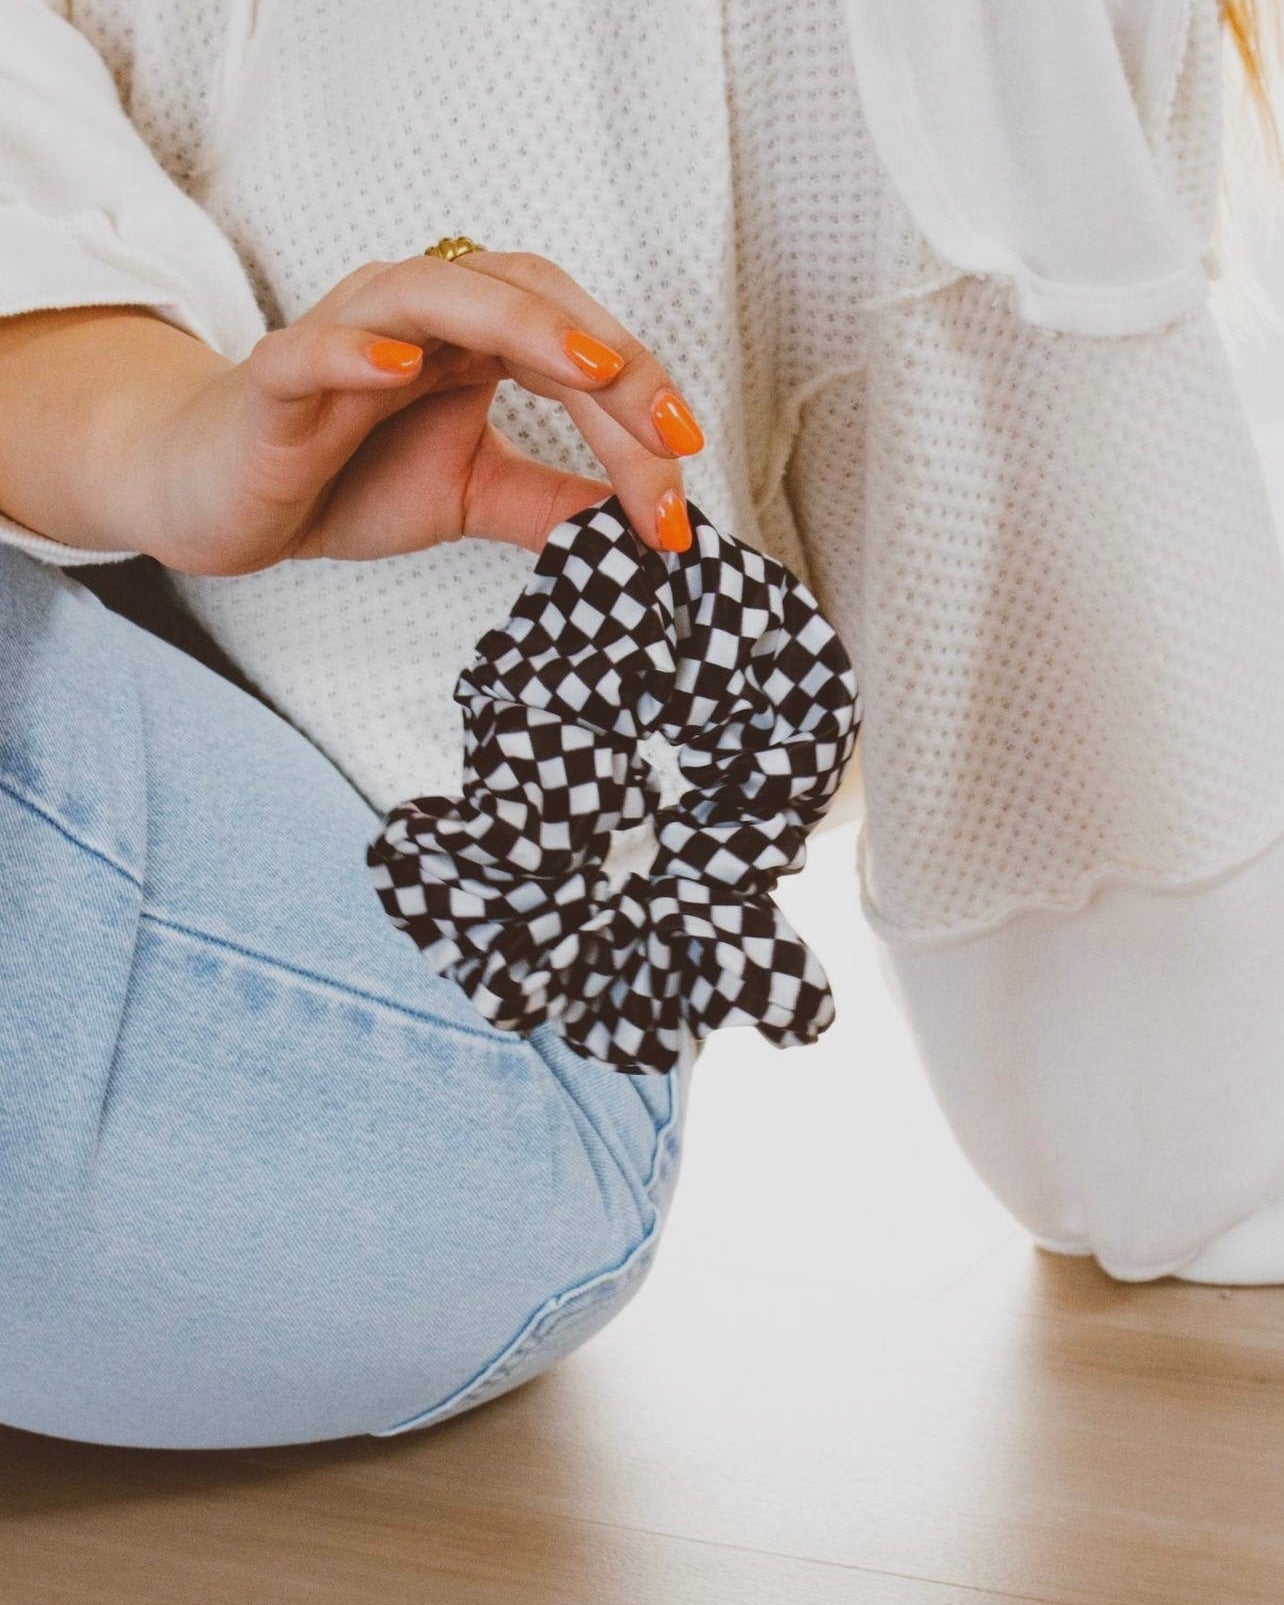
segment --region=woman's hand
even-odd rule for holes
[[[449,263],[426,257],[363,264],[293,324],[265,335],[239,365],[146,307],[111,306],[40,310],[0,316],[0,509],[26,527],[65,544],[105,551],[144,551],[181,572],[222,575],[252,572],[291,557],[365,558],[414,550],[470,534],[540,550],[554,525],[615,489],[644,542],[680,548],[690,540],[678,458],[703,446],[700,430],[658,361],[558,267],[535,255],[484,252]],[[525,455],[486,422],[496,385],[505,377],[563,404],[607,473],[609,483],[558,471]]]
[[[497,539],[538,551],[554,525],[615,489],[638,534],[650,545],[680,550],[691,540],[678,458],[704,445],[699,429],[662,364],[561,269],[536,255],[483,252],[446,262],[430,257],[363,264],[293,323],[264,335],[244,362],[196,373],[160,417],[153,403],[136,411],[133,461],[148,464],[151,556],[182,572],[227,575],[256,571],[287,558],[359,559],[401,553],[468,536]],[[525,455],[486,420],[498,382],[506,378],[562,403],[607,473],[609,484],[556,470]]]

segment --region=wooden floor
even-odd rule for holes
[[[1284,1600],[1284,1290],[1114,1283],[1088,1262],[1039,1253],[969,1173],[931,1101],[855,910],[852,825],[815,836],[807,871],[782,890],[781,903],[831,971],[839,1021],[816,1048],[780,1053],[748,1031],[722,1033],[696,1069],[682,1177],[656,1269],[626,1311],[581,1350],[511,1394],[420,1434],[246,1452],[171,1453],[91,1447],[0,1431],[0,1600],[13,1605],[553,1605],[974,1605],[1014,1599],[1106,1605],[1276,1605]]]

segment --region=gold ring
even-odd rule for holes
[[[455,237],[445,236],[435,244],[425,249],[423,255],[432,256],[448,262],[471,252],[485,252],[485,247],[464,236]]]

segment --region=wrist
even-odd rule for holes
[[[112,549],[144,552],[164,562],[166,552],[182,541],[195,512],[189,489],[197,465],[182,427],[198,396],[234,363],[195,338],[158,319],[145,319],[110,331],[96,353],[104,378],[86,442],[87,474],[78,481],[87,495],[77,508],[78,520],[97,531],[96,544]],[[96,495],[95,484],[106,488]]]
[[[107,551],[148,551],[163,507],[165,419],[202,379],[232,364],[201,342],[140,306],[51,309],[0,317],[0,509],[37,533],[68,545]]]

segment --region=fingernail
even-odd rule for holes
[[[564,347],[567,353],[583,372],[595,379],[612,379],[625,365],[623,356],[612,348],[582,330],[572,328],[564,336]]]
[[[688,550],[692,541],[692,533],[684,499],[675,489],[669,489],[659,499],[657,505],[657,525],[661,546],[665,550],[678,552]]]
[[[416,367],[422,358],[422,349],[416,345],[398,340],[387,339],[376,341],[366,348],[366,356],[373,365],[382,370],[407,374]]]
[[[703,434],[692,413],[682,397],[672,390],[664,390],[658,394],[652,404],[651,415],[658,432],[671,451],[678,455],[688,455],[700,451],[705,443]]]

